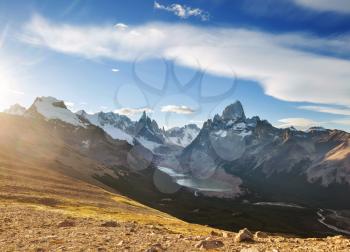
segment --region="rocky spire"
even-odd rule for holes
[[[226,107],[222,114],[222,118],[225,120],[233,120],[235,121],[240,120],[244,120],[246,119],[244,111],[242,105],[240,101],[236,101],[236,102]]]
[[[146,110],[145,112],[144,110],[140,119],[141,120],[146,120],[147,118]]]

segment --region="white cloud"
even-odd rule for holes
[[[118,109],[113,112],[121,115],[131,116],[139,114],[144,112],[148,113],[152,113],[153,111],[152,109],[148,108],[120,108],[122,109]]]
[[[119,30],[123,31],[127,29],[128,27],[126,24],[122,23],[118,23],[113,26],[118,30]]]
[[[113,72],[116,72],[114,73],[121,71],[118,69],[114,68],[110,70]]]
[[[258,81],[262,86],[267,94],[279,99],[288,101],[333,104],[350,106],[349,94],[350,90],[350,60],[343,59],[301,51],[295,48],[306,46],[314,51],[323,50],[333,50],[350,54],[350,36],[341,36],[331,39],[325,39],[303,34],[289,34],[279,35],[253,30],[233,28],[199,27],[181,24],[159,23],[154,23],[131,27],[124,32],[107,26],[77,26],[51,23],[37,15],[32,20],[25,25],[21,39],[25,42],[67,54],[77,55],[87,58],[108,58],[116,60],[133,61],[142,55],[146,59],[154,59],[165,58],[169,60],[176,60],[177,64],[187,67],[198,68],[205,69],[207,73],[223,76],[232,77],[232,69],[238,77]]]
[[[162,112],[170,112],[180,114],[191,114],[195,112],[195,110],[189,107],[182,105],[183,106],[171,105],[165,105],[167,106],[163,106],[161,109]]]
[[[319,112],[332,114],[343,115],[350,115],[350,108],[338,108],[327,106],[301,106],[298,108],[302,109]]]
[[[318,126],[324,123],[318,122],[317,122],[313,120],[305,118],[286,118],[278,120],[281,124],[276,127],[283,128],[294,127],[299,129],[304,130],[309,128],[313,126]]]
[[[185,5],[177,4],[173,4],[166,6],[161,4],[156,1],[154,3],[154,7],[155,9],[164,10],[170,12],[183,19],[186,19],[192,16],[194,16],[201,17],[199,18],[203,21],[208,21],[209,19],[209,13],[198,8],[192,8]]]
[[[350,4],[349,0],[294,0],[295,3],[305,7],[319,11],[330,11],[342,13],[350,13]]]

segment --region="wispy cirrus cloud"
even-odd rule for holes
[[[121,114],[119,115],[133,116],[144,112],[149,113],[153,113],[153,110],[145,107],[146,108],[122,108],[115,110],[114,109],[114,113]]]
[[[318,11],[329,11],[343,13],[350,14],[350,2],[347,0],[298,0],[294,0],[295,3],[304,7],[312,9]]]
[[[167,106],[163,106],[161,109],[162,112],[168,112],[180,114],[191,114],[195,112],[195,110],[189,107],[183,105],[177,106],[179,105],[165,105]]]
[[[346,107],[340,108],[328,106],[299,106],[298,108],[302,109],[307,110],[318,112],[333,114],[340,115],[349,115],[350,117],[350,107]]]
[[[156,1],[154,3],[154,9],[162,10],[166,11],[171,12],[175,15],[183,19],[186,19],[192,16],[197,17],[198,17],[203,21],[208,21],[209,19],[209,13],[201,9],[197,8],[193,8],[185,5],[177,4],[175,3],[167,6],[161,4]]]
[[[196,69],[205,69],[207,73],[214,74],[221,76],[232,77],[232,68],[235,72],[237,77],[257,81],[263,88],[266,94],[285,101],[305,102],[350,106],[349,94],[350,90],[350,60],[323,55],[314,52],[321,50],[333,50],[350,54],[350,37],[346,35],[331,39],[326,39],[305,34],[294,33],[278,35],[260,31],[234,28],[200,27],[182,24],[160,23],[153,23],[130,27],[125,30],[119,30],[110,25],[84,26],[52,23],[39,16],[34,16],[23,28],[23,32],[20,38],[23,42],[42,47],[66,54],[77,55],[88,59],[95,58],[106,58],[125,61],[133,61],[142,54],[147,59],[161,59],[176,60],[177,64]],[[308,46],[309,52],[296,48]]]

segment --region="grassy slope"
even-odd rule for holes
[[[209,233],[212,229],[203,226],[189,224],[163,213],[145,206],[119,194],[95,180],[90,175],[96,172],[97,163],[76,152],[60,140],[51,130],[47,128],[45,123],[17,117],[0,114],[0,204],[23,204],[49,211],[57,211],[72,215],[110,220],[129,221],[161,225],[172,232],[194,233]]]

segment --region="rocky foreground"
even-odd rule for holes
[[[253,252],[264,251],[349,251],[350,247],[350,240],[341,236],[303,239],[299,238],[290,238],[271,235],[261,232],[252,233],[248,230],[241,230],[238,234],[216,230],[206,235],[199,235],[173,232],[161,225],[147,225],[132,221],[104,220],[96,218],[79,217],[62,213],[57,210],[48,210],[44,208],[32,207],[22,204],[4,204],[0,208],[0,243],[1,251],[34,251],[38,252],[49,251],[173,251],[194,251],[207,250]]]

